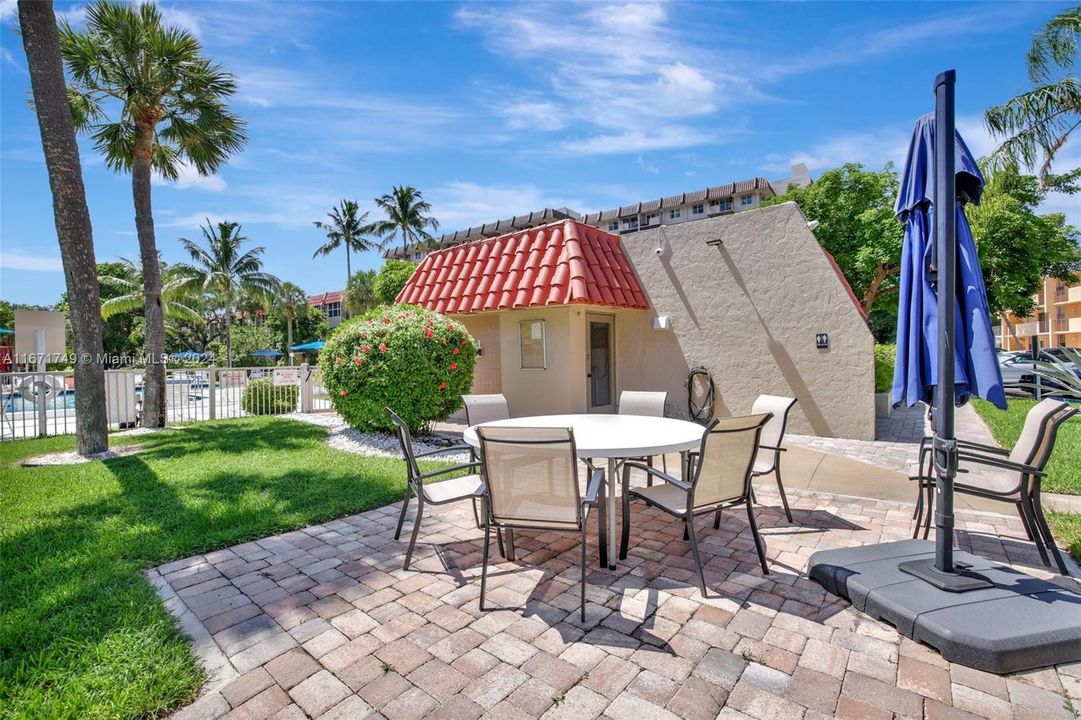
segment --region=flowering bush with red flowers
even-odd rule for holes
[[[463,325],[442,315],[416,306],[395,305],[375,308],[360,318],[341,324],[330,337],[320,356],[323,381],[335,408],[350,425],[361,430],[393,430],[393,426],[383,407],[390,407],[415,431],[425,431],[432,422],[446,419],[462,406],[461,395],[471,390],[476,356],[476,344]]]

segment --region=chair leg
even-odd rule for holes
[[[914,524],[913,539],[918,539],[922,523],[922,518],[924,510],[924,490],[922,486],[922,481],[917,481],[917,498],[913,515]]]
[[[760,563],[764,574],[768,576],[769,572],[767,564],[763,542],[758,530],[755,520],[751,502],[746,503],[749,524],[755,544]]]
[[[688,542],[689,538],[688,524],[685,519],[684,524],[684,526],[683,541]]]
[[[599,494],[598,521],[598,533],[599,563],[601,567],[607,568],[608,564],[607,525],[606,520],[608,511],[605,484],[601,483]]]
[[[415,545],[418,535],[423,513],[424,503],[422,496],[418,496],[418,502],[414,527],[412,531],[403,569],[408,570],[410,565]]]
[[[505,543],[506,555],[506,559],[512,561],[516,560],[514,542],[514,530],[508,527],[505,532],[506,536]]]
[[[490,547],[490,538],[491,528],[486,526],[484,530],[484,539],[482,557],[482,564],[481,585],[479,603],[479,608],[482,612],[486,610],[484,602],[486,587],[486,578]],[[497,527],[496,534],[500,533]]]
[[[774,471],[779,492],[787,519],[790,524],[793,523],[793,518],[783,485],[780,470],[780,464],[779,459],[775,462]]]
[[[412,496],[412,489],[410,485],[407,485],[406,497],[404,499],[397,526],[394,538],[396,542],[399,540],[408,508],[410,500]]]
[[[1028,519],[1019,502],[1016,506],[1016,508],[1020,517],[1028,540],[1031,541],[1035,541],[1035,537],[1033,531],[1033,529],[1030,525]]]
[[[720,526],[721,516],[721,509],[717,508],[715,512],[714,519],[713,527],[716,531]]]
[[[653,457],[649,455],[646,459],[646,463],[649,468],[653,469]],[[647,472],[647,486],[651,487],[653,484],[653,476]]]
[[[474,517],[476,526],[478,529],[481,528],[481,523],[478,508],[477,498],[473,497],[471,500]]]
[[[923,539],[928,539],[934,510],[934,496],[936,485],[934,481],[929,481],[926,487],[926,495]]]
[[[619,560],[626,560],[628,551],[630,528],[629,468],[624,466],[622,477],[622,491],[621,506],[622,510],[621,541],[619,555]]]
[[[1044,547],[1042,534],[1042,527],[1038,524],[1033,506],[1031,504],[1031,499],[1023,495],[1020,503],[1019,503],[1028,519],[1028,523],[1034,528],[1041,529],[1034,537],[1034,542],[1039,553],[1042,563],[1046,566],[1050,567],[1050,560]]]
[[[686,530],[688,534],[693,557],[698,571],[700,583],[700,590],[703,598],[707,597],[707,593],[703,567],[700,556],[693,524],[693,516],[688,514],[685,523]]]
[[[1065,576],[1069,577],[1070,575],[1061,554],[1060,550],[1055,542],[1053,535],[1044,515],[1039,495],[1037,494],[1032,498],[1033,506],[1033,513],[1037,522],[1040,531],[1046,540],[1047,545],[1051,551],[1054,557],[1060,573]]]
[[[587,538],[586,525],[583,521],[581,532],[581,582],[580,611],[581,621],[585,623],[585,607],[586,585],[587,546]]]

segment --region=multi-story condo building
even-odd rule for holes
[[[386,257],[421,261],[430,251],[480,239],[494,237],[564,219],[573,219],[614,233],[625,234],[655,226],[686,222],[755,208],[765,199],[784,193],[790,185],[805,186],[811,183],[810,172],[804,163],[792,165],[790,177],[773,181],[760,177],[636,203],[602,211],[582,214],[568,208],[546,209],[442,235],[429,248],[409,246],[404,253],[400,247],[387,250]]]
[[[327,317],[330,327],[336,327],[341,321],[343,316],[342,311],[342,297],[345,291],[330,291],[315,295],[309,295],[307,299],[309,305],[321,309]]]
[[[1052,278],[1045,278],[1040,290],[1034,297],[1036,306],[1032,315],[1026,318],[1018,318],[1011,313],[1000,319],[995,340],[999,347],[1009,351],[1030,349],[1033,337],[1038,338],[1041,347],[1062,347],[1081,348],[1081,273],[1077,273],[1077,282],[1071,286]]]

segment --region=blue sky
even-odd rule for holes
[[[806,162],[814,174],[851,160],[875,167],[902,159],[914,118],[932,108],[931,82],[939,70],[957,68],[959,126],[977,154],[994,147],[980,121],[982,110],[1027,87],[1023,61],[1032,33],[1065,3],[930,4],[824,3],[648,4],[269,3],[230,1],[159,3],[167,20],[195,31],[208,54],[238,76],[240,89],[233,106],[249,123],[250,143],[216,177],[202,178],[186,170],[177,183],[157,182],[154,197],[158,245],[167,261],[182,260],[178,237],[198,238],[203,218],[238,220],[251,240],[266,247],[266,269],[315,293],[344,286],[344,257],[311,258],[322,237],[312,225],[341,197],[356,199],[376,215],[371,199],[404,182],[421,188],[445,231],[549,206],[591,211],[761,175],[784,178],[791,162]],[[16,302],[55,303],[64,288],[36,120],[26,104],[30,79],[15,24],[15,1],[0,0],[0,297]],[[83,161],[98,261],[137,256],[129,177],[112,174],[84,142]],[[1046,207],[1066,212],[1081,226],[1081,203],[1053,196]],[[1081,165],[1078,141],[1067,147],[1060,167]],[[82,5],[57,3],[57,10],[78,24]],[[377,267],[382,257],[370,252],[353,267]]]

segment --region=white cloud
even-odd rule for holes
[[[27,70],[6,47],[0,47],[0,60],[4,65],[8,66],[22,74],[26,74]]]
[[[564,108],[553,102],[533,100],[516,101],[498,107],[496,111],[506,118],[508,127],[516,129],[522,128],[546,131],[554,131],[564,128],[567,122],[565,118],[567,114]]]
[[[198,38],[202,36],[202,31],[198,17],[192,13],[175,6],[168,6],[159,4],[158,9],[161,15],[163,23],[168,26],[181,28],[188,31]]]
[[[758,95],[744,78],[750,75],[733,72],[720,79],[716,67],[727,67],[737,58],[720,50],[727,38],[712,32],[706,36],[672,15],[669,6],[656,3],[633,3],[625,5],[593,5],[501,4],[481,9],[473,5],[461,7],[455,16],[462,27],[481,33],[492,51],[522,64],[537,81],[525,99],[499,111],[510,128],[556,129],[571,125],[582,128],[579,138],[565,144],[567,150],[600,153],[614,153],[687,146],[707,142],[710,138],[685,126],[690,120],[706,120],[721,107]]]
[[[547,192],[532,185],[517,185],[501,186],[483,185],[468,181],[455,181],[433,189],[430,194],[426,193],[433,207],[432,215],[440,221],[440,232],[448,232],[545,208],[569,207],[579,211],[584,204],[578,199]]]
[[[16,0],[0,0],[0,22],[6,22],[13,19],[17,14],[17,4]]]
[[[0,254],[0,268],[11,270],[43,272],[63,272],[62,260],[56,256],[48,256],[37,253],[28,253],[18,250],[4,249]]]
[[[213,192],[221,192],[227,189],[227,183],[219,174],[201,175],[192,163],[182,162],[178,169],[178,176],[176,180],[169,180],[158,174],[154,173],[154,180],[157,184],[182,190],[189,189],[195,189]]]

